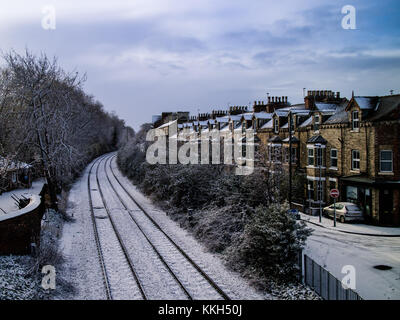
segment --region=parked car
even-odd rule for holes
[[[354,221],[359,220],[359,221],[363,220],[363,213],[361,209],[355,204],[350,202],[340,202],[336,203],[336,217],[339,221],[343,223],[347,221]],[[326,215],[333,218],[334,216],[334,204],[324,208],[323,210]]]

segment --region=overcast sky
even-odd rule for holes
[[[0,0],[0,46],[3,51],[13,49],[21,53],[27,48],[35,53],[45,52],[49,56],[57,56],[63,68],[88,73],[85,89],[103,103],[108,111],[114,111],[136,130],[142,123],[151,121],[151,116],[165,111],[181,110],[207,112],[213,109],[226,109],[228,105],[248,105],[255,100],[266,100],[267,92],[274,96],[288,96],[292,103],[302,103],[303,89],[339,91],[349,98],[353,89],[356,95],[387,95],[391,89],[400,94],[400,0],[247,0],[136,0],[124,1],[88,0],[18,1]],[[356,7],[356,30],[342,29],[342,8],[345,4]],[[42,28],[43,8],[47,5],[53,5],[56,15],[56,29],[52,30]]]

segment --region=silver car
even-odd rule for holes
[[[340,222],[345,223],[343,222],[350,221],[363,220],[363,213],[361,209],[355,204],[350,202],[339,202],[337,203],[336,204],[336,218],[340,220]],[[324,213],[330,217],[334,218],[334,206],[333,204],[329,206],[324,208]]]

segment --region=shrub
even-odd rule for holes
[[[264,276],[273,276],[280,279],[290,281],[294,280],[298,272],[297,266],[298,256],[305,243],[306,238],[311,234],[311,230],[305,227],[304,222],[298,223],[291,215],[287,214],[288,206],[286,202],[284,205],[276,204],[272,204],[268,207],[261,206],[256,209],[255,213],[247,222],[242,233],[237,237],[227,251],[228,261],[239,271],[245,271],[249,268]]]

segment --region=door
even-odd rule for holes
[[[393,190],[389,189],[383,189],[379,190],[379,192],[380,196],[379,197],[379,222],[382,224],[393,224]]]

